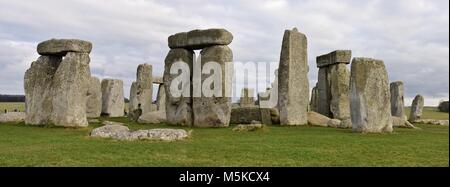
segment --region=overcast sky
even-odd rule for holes
[[[277,0],[250,0],[242,1],[224,0],[220,1],[182,0],[164,1],[130,0],[13,0],[0,0],[0,94],[23,94],[23,77],[26,70],[37,57],[36,47],[39,42],[52,38],[77,38],[93,42],[90,65],[92,74],[101,78],[116,78],[124,80],[126,98],[128,97],[130,84],[135,78],[137,64],[148,63],[153,65],[155,75],[162,76],[165,56],[169,50],[167,46],[167,37],[172,34],[195,29],[224,28],[233,33],[234,39],[230,46],[233,51],[235,61],[246,62],[269,62],[278,63],[284,30],[296,27],[308,37],[309,80],[311,89],[317,80],[317,69],[315,65],[315,57],[337,49],[352,49],[354,57],[371,57],[384,60],[391,81],[403,80],[405,87],[406,105],[410,105],[412,98],[417,94],[425,95],[425,105],[436,105],[442,99],[449,100],[449,0],[319,0],[301,0],[297,1]]]

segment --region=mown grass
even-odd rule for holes
[[[9,112],[11,112],[15,110],[22,112],[24,112],[25,108],[25,104],[21,102],[0,102],[0,114],[5,112],[6,109]]]
[[[0,166],[444,166],[449,167],[449,127],[426,125],[418,125],[422,130],[396,128],[393,134],[361,134],[353,133],[348,129],[340,129],[317,127],[291,127],[269,126],[262,131],[250,132],[233,132],[231,128],[207,129],[194,128],[191,138],[183,141],[171,142],[144,141],[128,142],[94,138],[88,137],[91,129],[100,126],[92,123],[88,128],[79,129],[54,128],[30,126],[22,124],[0,124]],[[162,124],[158,125],[142,125],[130,122],[125,118],[99,119],[125,122],[133,129],[166,128],[181,128]]]

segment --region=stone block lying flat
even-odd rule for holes
[[[349,64],[351,59],[351,54],[352,56],[351,50],[337,50],[327,54],[316,57],[317,65],[318,68],[328,66],[334,64],[342,63]]]
[[[205,30],[194,30],[187,32],[178,33],[170,36],[168,39],[169,47],[172,49],[177,48],[181,48],[193,50],[200,49],[211,46],[216,45],[227,45],[231,43],[233,39],[233,35],[228,31],[224,29],[209,29]]]
[[[63,56],[68,52],[89,53],[91,52],[92,48],[92,43],[87,41],[76,39],[51,39],[46,41],[45,41],[38,44],[37,48],[37,52],[41,55],[50,55]]]

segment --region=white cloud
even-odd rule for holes
[[[354,56],[366,56],[384,59],[391,81],[403,80],[405,84],[406,97],[413,97],[417,94],[424,94],[427,105],[433,100],[448,99],[449,24],[448,0],[399,0],[395,1],[383,0],[373,0],[369,1],[351,0],[338,1],[334,0],[306,0],[298,1],[276,0],[250,0],[246,1],[228,0],[207,1],[199,0],[184,1],[105,0],[94,1],[84,0],[44,0],[38,1],[26,0],[16,1],[0,0],[0,93],[23,93],[23,74],[33,59],[38,58],[34,48],[38,42],[51,38],[78,38],[92,41],[94,46],[91,56],[91,70],[94,75],[101,77],[111,77],[123,79],[127,96],[138,64],[149,63],[154,65],[154,75],[163,75],[164,59],[168,51],[167,37],[175,33],[199,28],[224,27],[233,33],[234,39],[230,46],[233,50],[235,61],[275,62],[279,60],[283,30],[296,27],[308,36],[308,56],[310,69],[309,76],[311,89],[317,79],[317,68],[315,68],[315,57],[336,49],[352,49]]]

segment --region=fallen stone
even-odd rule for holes
[[[416,123],[429,124],[434,125],[449,126],[449,120],[444,120],[428,119],[420,119],[413,122]]]
[[[369,58],[353,58],[351,65],[350,92],[350,102],[352,126],[354,132],[370,133],[393,132],[392,124],[390,98],[390,93],[387,72],[383,61]]]
[[[93,137],[110,138],[118,140],[126,141],[143,140],[153,140],[170,141],[181,140],[189,137],[191,133],[181,129],[161,129],[139,130],[131,132],[128,127],[115,123],[113,124],[109,124],[92,130],[90,135]]]
[[[24,121],[26,117],[26,113],[22,112],[6,112],[8,113],[4,113],[0,114],[0,123],[17,123],[24,122]]]
[[[406,120],[402,117],[392,116],[392,119],[393,127],[397,127],[412,128],[416,128],[415,126],[408,121]]]
[[[337,119],[330,119],[327,123],[327,125],[328,127],[341,128],[341,120]]]
[[[307,113],[308,124],[314,126],[318,126],[327,127],[330,120],[328,117],[323,115],[316,112],[313,112],[311,111]]]
[[[286,30],[284,34],[283,39],[278,72],[278,106],[280,117],[280,125],[305,125],[308,123],[307,118],[307,111],[309,103],[309,84],[307,74],[308,74],[307,49],[307,40],[306,36],[298,31],[296,27],[292,30]]]
[[[262,129],[265,127],[263,124],[247,124],[245,125],[242,124],[238,125],[231,130],[239,132],[248,131],[254,131]]]
[[[169,36],[168,41],[170,49],[181,48],[192,50],[202,49],[208,47],[216,45],[227,45],[231,43],[233,39],[233,35],[228,31],[224,29],[208,29],[206,30],[194,30],[187,32],[178,33],[174,35]]]
[[[153,112],[149,112],[141,115],[137,121],[138,123],[149,124],[154,124],[165,123],[166,121],[166,112],[164,111],[155,111]]]
[[[91,137],[110,138],[114,138],[127,136],[129,133],[129,128],[119,123],[111,122],[105,122],[106,125],[93,129],[90,134]]]
[[[38,44],[37,48],[37,52],[41,55],[48,55],[65,56],[67,52],[88,53],[90,53],[92,49],[92,43],[87,41],[75,39],[51,39],[46,41],[45,41]]]

